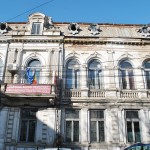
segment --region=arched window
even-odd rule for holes
[[[121,62],[119,66],[120,68],[120,74],[119,77],[120,75],[120,80],[122,87],[122,89],[135,89],[134,81],[133,68],[129,61],[128,60],[125,60],[121,61]]]
[[[102,71],[100,62],[98,60],[94,59],[95,60],[91,60],[88,65],[88,83],[90,88],[93,89],[101,89],[102,87]]]
[[[3,76],[3,69],[4,65],[2,60],[0,58],[0,80],[2,80]]]
[[[79,78],[80,80],[79,76],[80,72],[79,64],[75,59],[71,59],[67,64],[66,69],[66,88],[70,89],[75,88],[79,88],[79,81],[80,83]]]
[[[40,80],[40,74],[41,64],[39,60],[35,59],[34,59],[30,61],[27,66],[27,70],[26,73],[27,71],[26,76],[26,83],[31,84],[38,84]]]
[[[149,60],[145,62],[144,65],[144,69],[146,82],[147,89],[150,89],[150,60]]]

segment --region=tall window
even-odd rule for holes
[[[101,66],[99,61],[94,59],[95,60],[90,61],[88,67],[88,82],[91,89],[101,89],[102,87],[102,73]]]
[[[122,87],[122,89],[135,89],[134,80],[133,70],[132,66],[128,60],[124,60],[120,63],[120,67],[119,65],[120,69],[120,72],[119,70],[120,75],[118,76],[120,76],[120,80]]]
[[[38,22],[34,22],[32,25],[32,29],[31,34],[41,34],[41,26],[42,24]]]
[[[21,118],[20,133],[20,141],[23,142],[33,142],[35,141],[35,137],[36,123],[36,109],[22,109],[21,114]]]
[[[33,83],[34,85],[34,83],[37,84],[38,84],[40,80],[40,76],[41,64],[39,60],[35,59],[34,59],[30,61],[27,66],[27,71],[28,69],[26,76],[26,83],[31,84]]]
[[[90,110],[90,141],[93,142],[101,142],[105,141],[104,128],[104,111],[102,110]]]
[[[79,142],[79,110],[77,110],[67,109],[65,114],[66,120],[66,142]]]
[[[142,141],[141,140],[140,131],[139,122],[138,111],[126,111],[126,125],[127,137],[127,141],[130,142],[134,142],[134,143]]]
[[[3,66],[3,62],[0,58],[0,80],[2,80],[3,76],[3,70],[4,64]]]
[[[66,71],[66,88],[70,89],[75,88],[79,88],[79,84],[80,80],[79,82],[80,77],[79,79],[80,72],[79,63],[75,60],[73,59],[68,62],[66,68],[67,66]]]
[[[145,62],[144,65],[144,69],[146,82],[147,89],[150,89],[150,60],[149,60]]]

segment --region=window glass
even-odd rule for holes
[[[144,68],[145,72],[146,83],[147,89],[150,89],[150,61],[146,61],[144,64]]]
[[[141,141],[140,130],[139,122],[138,111],[126,111],[126,121],[127,135],[127,141],[130,142],[136,142],[134,143],[139,142]]]
[[[40,76],[41,64],[39,60],[35,59],[34,59],[30,61],[27,66],[26,79],[26,83],[31,84],[38,84],[40,80]]]
[[[135,89],[134,80],[133,70],[132,66],[129,62],[128,60],[124,60],[120,63],[119,67],[120,66],[119,74],[120,80],[121,83],[120,83],[123,89]]]
[[[21,114],[21,120],[20,124],[21,122],[20,129],[20,141],[23,142],[34,142],[35,138],[36,121],[36,111],[38,110],[34,109],[22,109]]]
[[[90,110],[90,141],[93,142],[101,142],[105,141],[105,137],[104,124],[104,111],[102,110]]]
[[[99,61],[95,59],[91,61],[90,60],[88,67],[88,80],[89,88],[92,89],[98,89],[102,88],[102,74],[101,65]]]
[[[79,110],[68,109],[67,108],[65,113],[66,113],[65,117],[66,115],[66,142],[79,142]]]
[[[73,60],[71,60],[67,63],[66,70],[66,88],[70,89],[73,88],[79,88],[80,84],[80,74],[79,63],[75,60],[71,59]]]
[[[32,25],[32,29],[31,34],[40,34],[41,32],[41,23],[36,23],[35,21]]]

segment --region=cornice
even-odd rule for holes
[[[64,38],[64,43],[69,44],[80,44],[78,45],[86,44],[84,45],[92,44],[96,44],[103,45],[110,44],[125,45],[141,46],[146,45],[150,45],[150,39],[134,38],[118,38],[104,37],[106,38],[102,37],[103,38],[95,37],[78,37],[80,38],[76,37],[72,38],[66,37],[68,38]]]
[[[8,39],[5,37],[0,39],[0,43],[9,43],[7,42],[12,43],[63,43],[63,37],[61,36],[52,36],[54,37],[48,36],[12,36],[12,37]]]

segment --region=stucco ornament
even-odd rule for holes
[[[100,30],[98,24],[92,24],[88,27],[88,31],[89,30],[91,34],[95,35],[100,33]]]
[[[70,33],[74,35],[79,33],[80,28],[78,24],[76,23],[70,23],[68,27],[68,28],[70,32]]]
[[[7,31],[7,23],[0,23],[0,34],[6,33]]]
[[[144,25],[146,26],[142,26],[138,31],[141,35],[146,37],[150,37],[150,26],[148,25]]]

